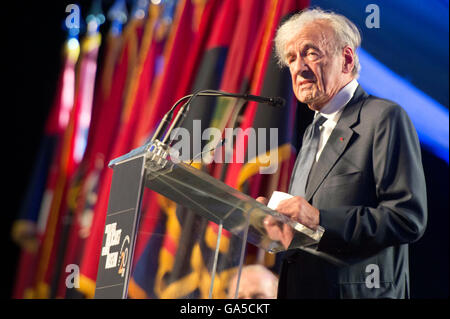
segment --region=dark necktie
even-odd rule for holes
[[[295,196],[300,196],[304,197],[306,193],[306,187],[311,168],[315,160],[316,155],[320,139],[320,130],[319,128],[327,119],[319,114],[313,121],[305,133],[305,137],[296,162],[294,169],[294,174],[292,178],[292,182],[291,186],[290,193]]]

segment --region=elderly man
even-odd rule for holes
[[[356,50],[360,44],[360,35],[355,25],[343,16],[313,8],[293,16],[278,29],[275,41],[276,49],[280,63],[289,67],[295,97],[316,112],[313,122],[306,130],[291,178],[289,193],[295,196],[280,203],[276,210],[314,230],[320,225],[325,231],[319,243],[318,250],[332,255],[345,262],[347,266],[340,266],[295,248],[296,235],[288,226],[283,229],[280,239],[288,250],[284,257],[279,283],[278,298],[409,298],[408,243],[418,240],[425,230],[427,217],[425,180],[421,160],[420,145],[414,128],[404,110],[393,102],[368,95],[356,81],[360,69]],[[260,197],[258,201],[268,204],[267,199]]]

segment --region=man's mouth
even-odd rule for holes
[[[308,85],[306,84],[314,83],[314,81],[312,80],[303,80],[299,82],[299,86]]]

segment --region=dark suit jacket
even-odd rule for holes
[[[319,244],[318,250],[333,255],[346,262],[348,266],[337,266],[320,258],[298,249],[289,249],[285,254],[280,277],[278,298],[409,298],[408,244],[419,239],[425,230],[427,220],[426,191],[419,141],[415,130],[405,111],[393,102],[367,95],[359,85],[352,99],[346,106],[309,177],[305,198],[320,211],[320,224],[326,230]],[[380,287],[376,289],[366,285],[366,279],[374,274],[371,264],[378,266]]]

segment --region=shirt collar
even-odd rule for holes
[[[336,122],[338,119],[341,112],[345,106],[352,98],[359,84],[356,79],[353,79],[336,94],[320,111],[321,112],[316,111],[316,116],[319,112],[323,116]]]

